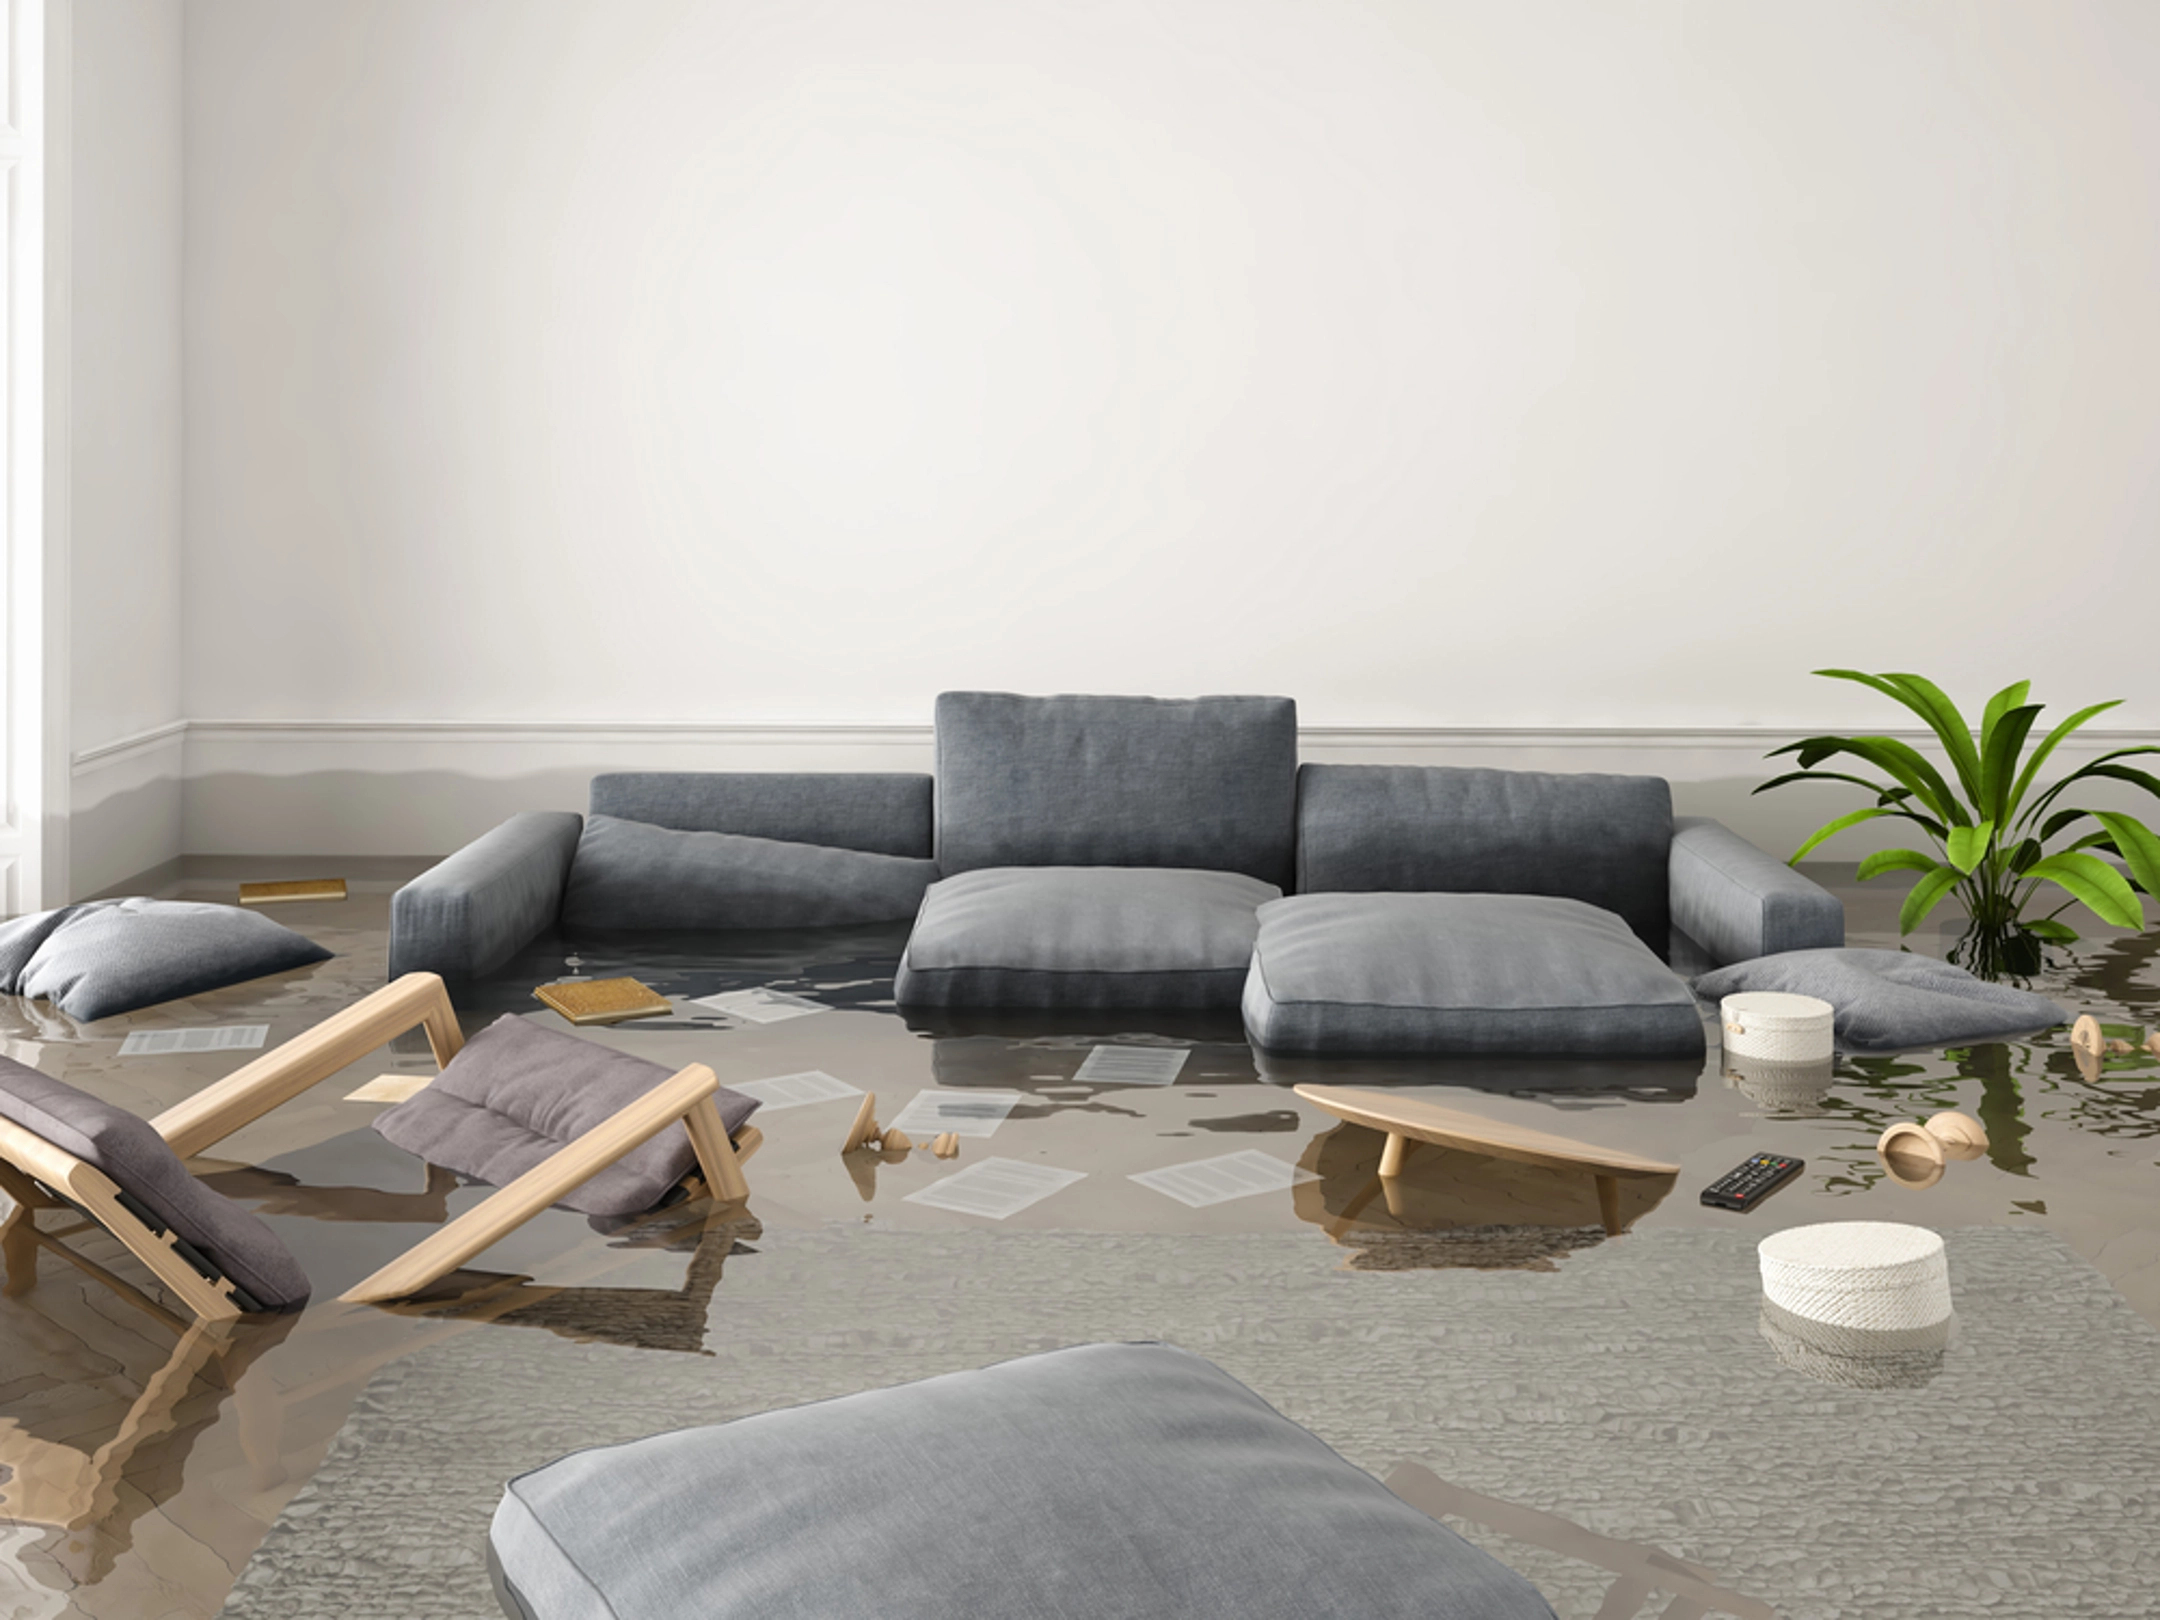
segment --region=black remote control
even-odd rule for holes
[[[1777,1188],[1797,1176],[1804,1166],[1804,1159],[1764,1153],[1754,1155],[1703,1190],[1701,1200],[1703,1205],[1741,1211],[1752,1209]]]

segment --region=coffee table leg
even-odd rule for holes
[[[1389,1178],[1400,1174],[1409,1143],[1407,1137],[1399,1133],[1388,1133],[1379,1165],[1379,1175],[1383,1178]]]
[[[1617,1178],[1599,1175],[1594,1177],[1601,1215],[1606,1233],[1613,1236],[1619,1235],[1623,1232],[1619,1204],[1619,1190]]]

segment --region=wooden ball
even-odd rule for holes
[[[1931,1116],[1925,1123],[1926,1132],[1942,1145],[1949,1157],[1964,1160],[1976,1159],[1986,1152],[1989,1144],[1987,1133],[1979,1121],[1961,1112],[1945,1111]]]
[[[1909,1121],[1901,1121],[1887,1128],[1877,1140],[1878,1157],[1893,1180],[1910,1189],[1920,1190],[1934,1185],[1943,1175],[1947,1157],[1945,1145],[1923,1126]]]

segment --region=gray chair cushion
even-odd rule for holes
[[[506,1014],[473,1037],[426,1088],[377,1117],[374,1128],[393,1144],[442,1167],[500,1188],[667,1080],[675,1070],[564,1032],[546,1029],[517,1014]],[[655,1207],[692,1167],[695,1157],[686,1129],[672,1125],[604,1169],[561,1201],[563,1207],[596,1216],[630,1215]],[[757,1100],[722,1087],[713,1099],[731,1137],[759,1106]]]
[[[928,890],[896,975],[894,997],[901,1006],[1091,1009],[1235,1007],[1256,933],[1256,909],[1280,894],[1273,885],[1230,872],[1081,866],[985,869],[945,878]]]
[[[679,830],[725,833],[897,856],[928,858],[932,852],[932,778],[925,774],[873,773],[624,772],[595,775],[590,784],[589,813]]]
[[[227,905],[131,898],[92,902],[17,919],[0,927],[0,992],[47,999],[68,1016],[87,1022],[330,959],[333,952],[258,913]]]
[[[1919,954],[1884,949],[1842,948],[1788,951],[1719,968],[1692,981],[1697,994],[1714,1001],[1741,991],[1776,991],[1812,996],[1832,1004],[1835,1044],[1849,1052],[1888,1051],[2031,1032],[2069,1021],[2072,1014],[2047,997],[1977,978],[1953,964]]]
[[[571,1455],[510,1482],[490,1528],[491,1546],[517,1601],[533,1620],[793,1620],[874,1614],[885,1620],[1078,1620],[1082,1617],[1179,1617],[1188,1620],[1551,1620],[1552,1610],[1523,1578],[1406,1503],[1210,1363],[1164,1345],[1093,1345]]]
[[[564,929],[645,930],[718,929],[827,926],[901,920],[911,917],[938,871],[932,861],[725,833],[677,831],[596,814],[587,819],[571,867],[560,917]]]
[[[1299,893],[1392,891],[1543,895],[1576,899],[1619,915],[1652,950],[1663,953],[1669,938],[1668,859],[1672,827],[1669,785],[1662,778],[1399,766],[1305,765],[1299,772],[1297,889]]]
[[[1282,887],[1290,881],[1293,860],[1297,743],[1295,704],[1287,698],[1234,696],[1179,700],[1118,696],[1023,696],[1003,693],[947,692],[936,700],[936,853],[943,874],[1006,866],[1138,866],[1236,871]]]
[[[267,1311],[303,1304],[310,1291],[307,1277],[295,1259],[265,1223],[254,1214],[197,1181],[148,1122],[131,1112],[0,1056],[0,1116],[96,1168],[154,1217],[153,1221],[193,1247]]]
[[[1313,894],[1264,905],[1243,1004],[1248,1035],[1263,1050],[1324,1056],[1537,1054],[1590,1057],[1697,1056],[1705,1049],[1701,1017],[1687,987],[1611,913],[1572,899],[1515,895],[1447,894]]]

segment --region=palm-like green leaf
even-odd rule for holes
[[[2124,927],[2141,928],[2143,924],[2142,908],[2136,893],[2116,869],[2093,854],[2082,852],[2061,852],[2035,863],[2024,876],[2055,883],[2107,922]]]
[[[2054,918],[2043,918],[2024,921],[2020,925],[2025,931],[2049,942],[2066,944],[2075,942],[2079,937],[2074,929]]]
[[[1810,769],[1821,760],[1842,753],[1854,755],[1890,775],[1942,821],[1960,825],[1972,819],[1937,770],[1904,741],[1884,736],[1837,737],[1822,736],[1809,738],[1775,752],[1796,752],[1802,768]]]
[[[2108,752],[2060,779],[2035,800],[2027,816],[2035,815],[2050,805],[2065,791],[2078,782],[2101,776],[2114,776],[2123,771],[2131,771],[2134,777],[2148,774],[2117,764],[2120,759],[2142,755],[2160,754],[2160,745],[2140,745]]]
[[[2160,896],[2160,838],[2135,817],[2119,812],[2097,811],[2090,812],[2111,836],[2117,853],[2122,856],[2138,886],[2149,894]]]
[[[2039,769],[2060,743],[2093,717],[2119,705],[2124,700],[2110,700],[2078,711],[2054,728],[2035,751],[2017,778],[2002,814],[2004,820],[2016,813]]]
[[[1950,862],[1961,873],[1969,874],[1985,855],[1992,839],[1994,824],[1992,820],[1984,820],[1973,826],[1960,826],[1951,829],[1945,842],[1945,852]]]
[[[1938,866],[1935,870],[1922,877],[1907,895],[1900,911],[1899,926],[1901,935],[1912,932],[1959,880],[1960,874],[1951,866]]]
[[[1933,683],[1915,674],[1894,672],[1883,677],[1897,688],[1908,707],[1925,719],[1945,749],[1968,799],[1978,805],[1982,799],[1981,765],[1971,729],[1953,702]]]
[[[2010,710],[2026,703],[2031,684],[2029,680],[2016,682],[2004,688],[1989,699],[1984,709],[1981,730],[1981,747],[1984,758],[1989,741],[1993,736],[2002,716]]]
[[[1797,864],[1801,859],[1818,846],[1838,833],[1869,820],[1900,814],[1880,807],[1868,807],[1834,819],[1815,830],[1789,858],[1788,865]]]
[[[1902,848],[1876,852],[1864,858],[1859,864],[1857,874],[1858,880],[1865,881],[1886,872],[1896,870],[1913,870],[1923,872],[1931,872],[1944,868],[1941,861],[1921,851]]]
[[[1996,719],[1983,746],[1980,771],[1981,789],[1976,807],[1981,815],[2007,826],[2009,813],[2008,798],[2019,758],[2031,729],[2042,709],[2042,705],[2025,705],[2008,710]]]

